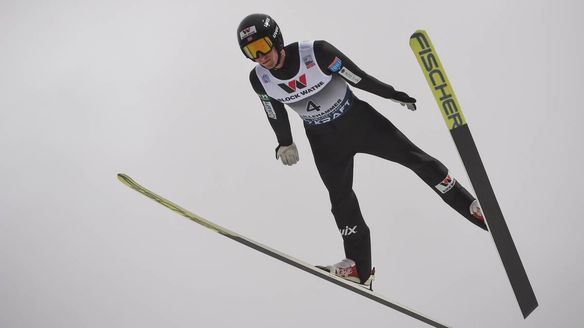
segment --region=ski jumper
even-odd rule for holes
[[[331,210],[344,243],[345,256],[356,262],[361,281],[366,281],[371,271],[371,250],[369,229],[362,216],[357,198],[352,188],[354,156],[358,153],[370,154],[406,166],[414,172],[448,204],[468,220],[484,229],[486,225],[472,216],[468,208],[475,198],[454,179],[450,176],[447,167],[415,145],[387,119],[366,102],[359,99],[351,92],[350,85],[391,100],[399,91],[367,74],[358,67],[346,56],[326,41],[309,41],[290,44],[284,48],[286,53],[284,66],[276,70],[268,70],[259,65],[250,73],[250,81],[262,104],[280,146],[290,145],[293,141],[285,104],[295,111],[302,118],[318,171],[329,193]]]

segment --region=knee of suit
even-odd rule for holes
[[[329,198],[330,198],[332,204],[345,202],[346,201],[354,196],[354,192],[351,185],[347,186],[340,186],[328,187]]]
[[[363,220],[359,204],[355,195],[354,194],[349,197],[346,197],[343,201],[331,202],[331,211],[336,220],[338,225],[342,225],[350,223],[361,223]]]
[[[427,159],[429,160],[419,161],[408,167],[415,173],[428,185],[432,186],[436,185],[437,178],[441,179],[448,174],[448,169],[442,164],[438,161],[433,159]]]
[[[359,207],[358,201],[355,194],[352,189],[347,190],[330,192],[331,210],[333,214],[338,213],[346,212],[347,211],[351,211]]]

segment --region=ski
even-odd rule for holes
[[[427,33],[422,30],[418,30],[410,38],[410,46],[417,59],[441,111],[474,189],[484,214],[486,222],[497,249],[521,310],[524,318],[537,308],[538,303],[532,288],[493,190],[469,128],[451,84],[448,79],[445,70]]]
[[[344,280],[307,263],[243,236],[205,219],[158,195],[137,183],[126,174],[118,174],[118,179],[123,183],[129,187],[192,221],[235,241],[304,271],[379,303],[435,327],[448,327],[430,318],[396,303],[376,293],[357,284]]]

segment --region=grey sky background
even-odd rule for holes
[[[581,95],[584,85],[582,4],[576,1],[403,1],[270,2],[116,1],[0,1],[0,317],[0,327],[374,327],[422,327],[426,325],[247,248],[188,221],[120,184],[114,175],[124,171],[149,188],[216,223],[316,265],[332,263],[343,258],[341,241],[329,210],[328,196],[316,171],[300,119],[290,111],[290,120],[302,162],[287,168],[274,159],[275,138],[256,95],[248,84],[248,72],[253,66],[238,50],[235,30],[241,18],[252,12],[269,12],[281,26],[286,42],[322,38],[336,45],[368,73],[418,98],[418,112],[410,112],[394,103],[360,91],[355,93],[378,109],[424,150],[441,160],[463,184],[470,187],[463,167],[407,40],[419,27],[429,31],[459,99],[541,306],[527,320],[523,320],[491,237],[459,217],[408,169],[364,154],[356,157],[355,188],[372,235],[374,263],[378,270],[375,291],[453,327],[576,327],[580,322],[584,287],[582,177]]]

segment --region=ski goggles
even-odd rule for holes
[[[243,47],[243,50],[247,57],[253,60],[258,59],[258,52],[265,55],[271,51],[273,47],[273,42],[267,37],[262,38],[252,42]]]

